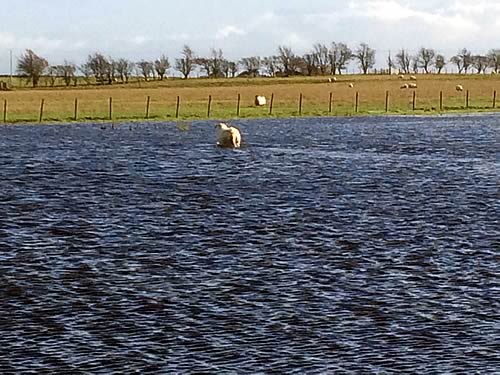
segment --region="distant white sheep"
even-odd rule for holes
[[[410,80],[412,80],[416,81],[417,79],[417,77],[413,75],[411,77],[410,75]]]
[[[255,97],[255,105],[258,106],[262,106],[266,105],[266,98],[265,96],[257,95]]]
[[[348,86],[349,88],[353,88],[354,86],[354,84],[353,83],[349,83]]]
[[[218,132],[218,140],[217,145],[221,147],[238,148],[241,146],[241,135],[240,131],[236,128],[228,125],[224,123],[220,123],[216,125]]]
[[[404,79],[406,77],[402,74],[401,74],[397,77],[400,79]]]
[[[337,78],[335,77],[332,77],[328,78],[328,80],[329,84],[330,83],[338,81],[337,80]]]
[[[415,83],[411,83],[407,86],[411,89],[415,89],[417,88],[417,84]]]
[[[460,85],[456,85],[456,91],[462,91],[464,90],[463,86],[459,84]]]
[[[404,89],[408,89],[409,87],[409,85],[408,84],[404,84],[399,88]]]

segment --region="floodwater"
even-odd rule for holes
[[[241,150],[215,148],[215,122],[110,124],[12,125],[0,127],[0,373],[9,373],[402,373],[495,373],[500,367],[499,192],[498,188],[500,116],[339,118],[236,121],[245,139]]]

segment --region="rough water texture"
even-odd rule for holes
[[[80,124],[50,126],[28,125],[0,126],[0,372],[119,373],[350,373],[492,373],[500,369],[499,350],[500,328],[498,147],[500,116],[471,117],[290,119],[237,121],[245,140],[241,151],[216,148],[214,122],[143,124],[94,125]]]

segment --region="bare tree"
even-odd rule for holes
[[[388,74],[391,75],[392,73],[392,69],[395,68],[395,64],[392,58],[391,53],[390,51],[389,51],[387,59],[388,69]]]
[[[439,75],[446,64],[446,60],[444,56],[441,54],[437,54],[435,59],[434,61],[434,65],[437,70],[437,72]]]
[[[472,57],[472,66],[476,69],[478,74],[485,73],[486,69],[487,69],[489,64],[489,60],[487,56],[481,55],[476,55]]]
[[[291,48],[286,46],[279,46],[278,49],[278,60],[280,64],[281,70],[284,75],[292,75],[296,72],[295,71],[293,64],[294,64],[294,60],[296,57]]]
[[[212,49],[211,52],[211,56],[209,60],[209,62],[211,66],[211,75],[209,73],[209,77],[210,76],[217,78],[225,76],[224,71],[225,59],[223,55],[223,51],[220,49]]]
[[[65,61],[62,65],[58,65],[57,68],[57,72],[58,76],[62,77],[67,87],[70,85],[72,80],[74,80],[76,71],[76,66],[72,63]]]
[[[409,53],[405,49],[401,49],[396,55],[396,63],[402,73],[408,74],[410,73],[410,69],[411,57]]]
[[[182,57],[177,59],[175,65],[177,70],[183,75],[184,79],[187,79],[191,73],[194,69],[195,65],[195,55],[192,49],[188,45],[184,45],[183,49],[181,53]]]
[[[259,76],[259,71],[261,67],[262,63],[261,57],[257,56],[253,56],[251,57],[246,57],[241,59],[240,62],[245,72],[250,76],[254,77]]]
[[[317,60],[314,54],[315,53],[307,53],[309,54],[304,54],[303,59],[305,65],[306,73],[309,76],[316,75],[319,70],[318,66],[317,65]]]
[[[93,73],[89,63],[87,62],[85,63],[80,65],[78,68],[83,75],[84,81],[89,85],[91,81],[91,77],[93,76]]]
[[[233,78],[235,77],[238,71],[238,65],[237,63],[233,61],[229,61],[228,63],[227,61],[228,77],[229,75]]]
[[[45,59],[37,55],[31,50],[27,49],[23,55],[19,58],[17,66],[17,71],[22,75],[28,77],[28,80],[32,82],[32,86],[35,87],[38,85],[40,78],[48,66],[48,61]]]
[[[152,75],[154,71],[154,65],[151,61],[142,60],[138,62],[137,61],[136,65],[141,75],[144,77],[145,81],[148,81],[149,79]]]
[[[351,61],[353,57],[353,53],[352,51],[346,44],[342,43],[336,43],[336,48],[338,52],[338,57],[337,70],[339,75],[342,74],[342,70],[347,70],[347,64]],[[374,61],[375,55],[374,56],[375,51],[373,49],[373,64],[376,62]]]
[[[122,58],[116,61],[116,71],[122,83],[128,83],[130,77],[133,71],[134,67],[134,63],[126,59]]]
[[[155,60],[154,64],[154,68],[160,78],[162,81],[167,71],[170,67],[170,63],[168,59],[165,55],[162,55],[159,59]]]
[[[363,73],[363,74],[367,74],[369,69],[373,68],[375,64],[375,50],[371,48],[365,43],[361,43],[355,52],[354,56],[358,61],[360,67]]]
[[[458,73],[460,74],[462,73],[464,68],[463,67],[463,62],[461,58],[457,55],[456,55],[452,57],[451,56],[450,62],[451,62],[457,66]]]
[[[410,57],[411,59],[411,64],[412,72],[416,74],[417,73],[418,73],[419,64],[419,60],[418,55],[415,55]]]
[[[274,77],[279,69],[279,58],[276,56],[270,56],[268,57],[264,57],[262,61],[263,66],[268,74],[272,77]]]
[[[212,49],[211,52],[210,57],[202,57],[195,59],[195,63],[201,67],[201,68],[209,78],[218,78],[226,76],[227,69],[227,61],[224,57],[221,49]]]
[[[469,68],[472,64],[472,53],[465,48],[463,48],[459,53],[451,58],[451,60],[455,65],[456,63],[459,73],[465,72],[463,73],[467,74]]]
[[[58,76],[58,67],[56,66],[49,66],[47,70],[47,76],[50,86],[52,87],[54,86]]]
[[[429,68],[434,65],[436,54],[435,50],[430,48],[426,48],[422,47],[423,48],[420,48],[417,54],[417,63],[419,67],[423,68],[426,74],[430,73]]]
[[[194,64],[198,65],[201,70],[205,72],[206,76],[209,77],[212,75],[212,65],[210,59],[205,57],[198,57],[194,60]]]
[[[315,64],[314,64],[319,72],[319,74],[324,75],[328,73],[329,69],[329,52],[328,48],[323,44],[317,43],[313,45],[313,50],[312,54],[315,60]]]
[[[499,73],[500,69],[500,49],[492,49],[488,52],[487,56],[489,61],[489,67],[491,67],[495,73]]]
[[[347,69],[347,64],[354,56],[351,49],[347,45],[343,43],[339,43],[333,42],[331,48],[329,52],[329,61],[332,74],[336,74],[338,72],[339,75],[342,74],[342,70]]]
[[[88,68],[92,71],[92,75],[95,77],[97,83],[101,83],[101,84],[106,82],[111,83],[113,74],[112,71],[114,67],[110,61],[100,53],[96,53],[93,55],[89,55],[86,63]]]

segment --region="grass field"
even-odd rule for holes
[[[15,88],[10,91],[0,91],[0,122],[36,122],[40,120],[41,105],[43,100],[42,122],[60,122],[75,121],[75,100],[77,100],[76,121],[138,120],[146,118],[148,96],[150,105],[147,118],[159,120],[176,120],[176,100],[179,96],[179,107],[178,118],[184,120],[213,118],[222,119],[266,117],[361,115],[386,114],[386,92],[388,92],[388,114],[431,114],[453,112],[463,112],[498,111],[498,105],[493,108],[495,91],[500,92],[500,75],[417,75],[417,89],[400,89],[401,85],[410,81],[400,79],[396,76],[370,75],[349,75],[337,77],[337,82],[329,83],[327,77],[201,79],[170,79],[150,82],[138,81],[127,84],[77,86],[63,87]],[[269,105],[257,108],[253,103],[255,95],[266,95]],[[454,89],[457,84],[463,85],[465,91],[459,92]],[[237,117],[238,94],[241,98],[239,113]],[[272,95],[274,99],[271,115],[269,104]],[[209,95],[211,96],[210,117],[208,111]],[[465,100],[467,90],[469,94],[468,108]],[[299,99],[302,93],[302,106],[299,111]],[[440,102],[440,91],[443,97],[442,108]],[[358,104],[356,112],[356,92],[358,96]],[[348,83],[353,83],[354,87],[350,88]],[[413,101],[415,91],[415,110]]]

